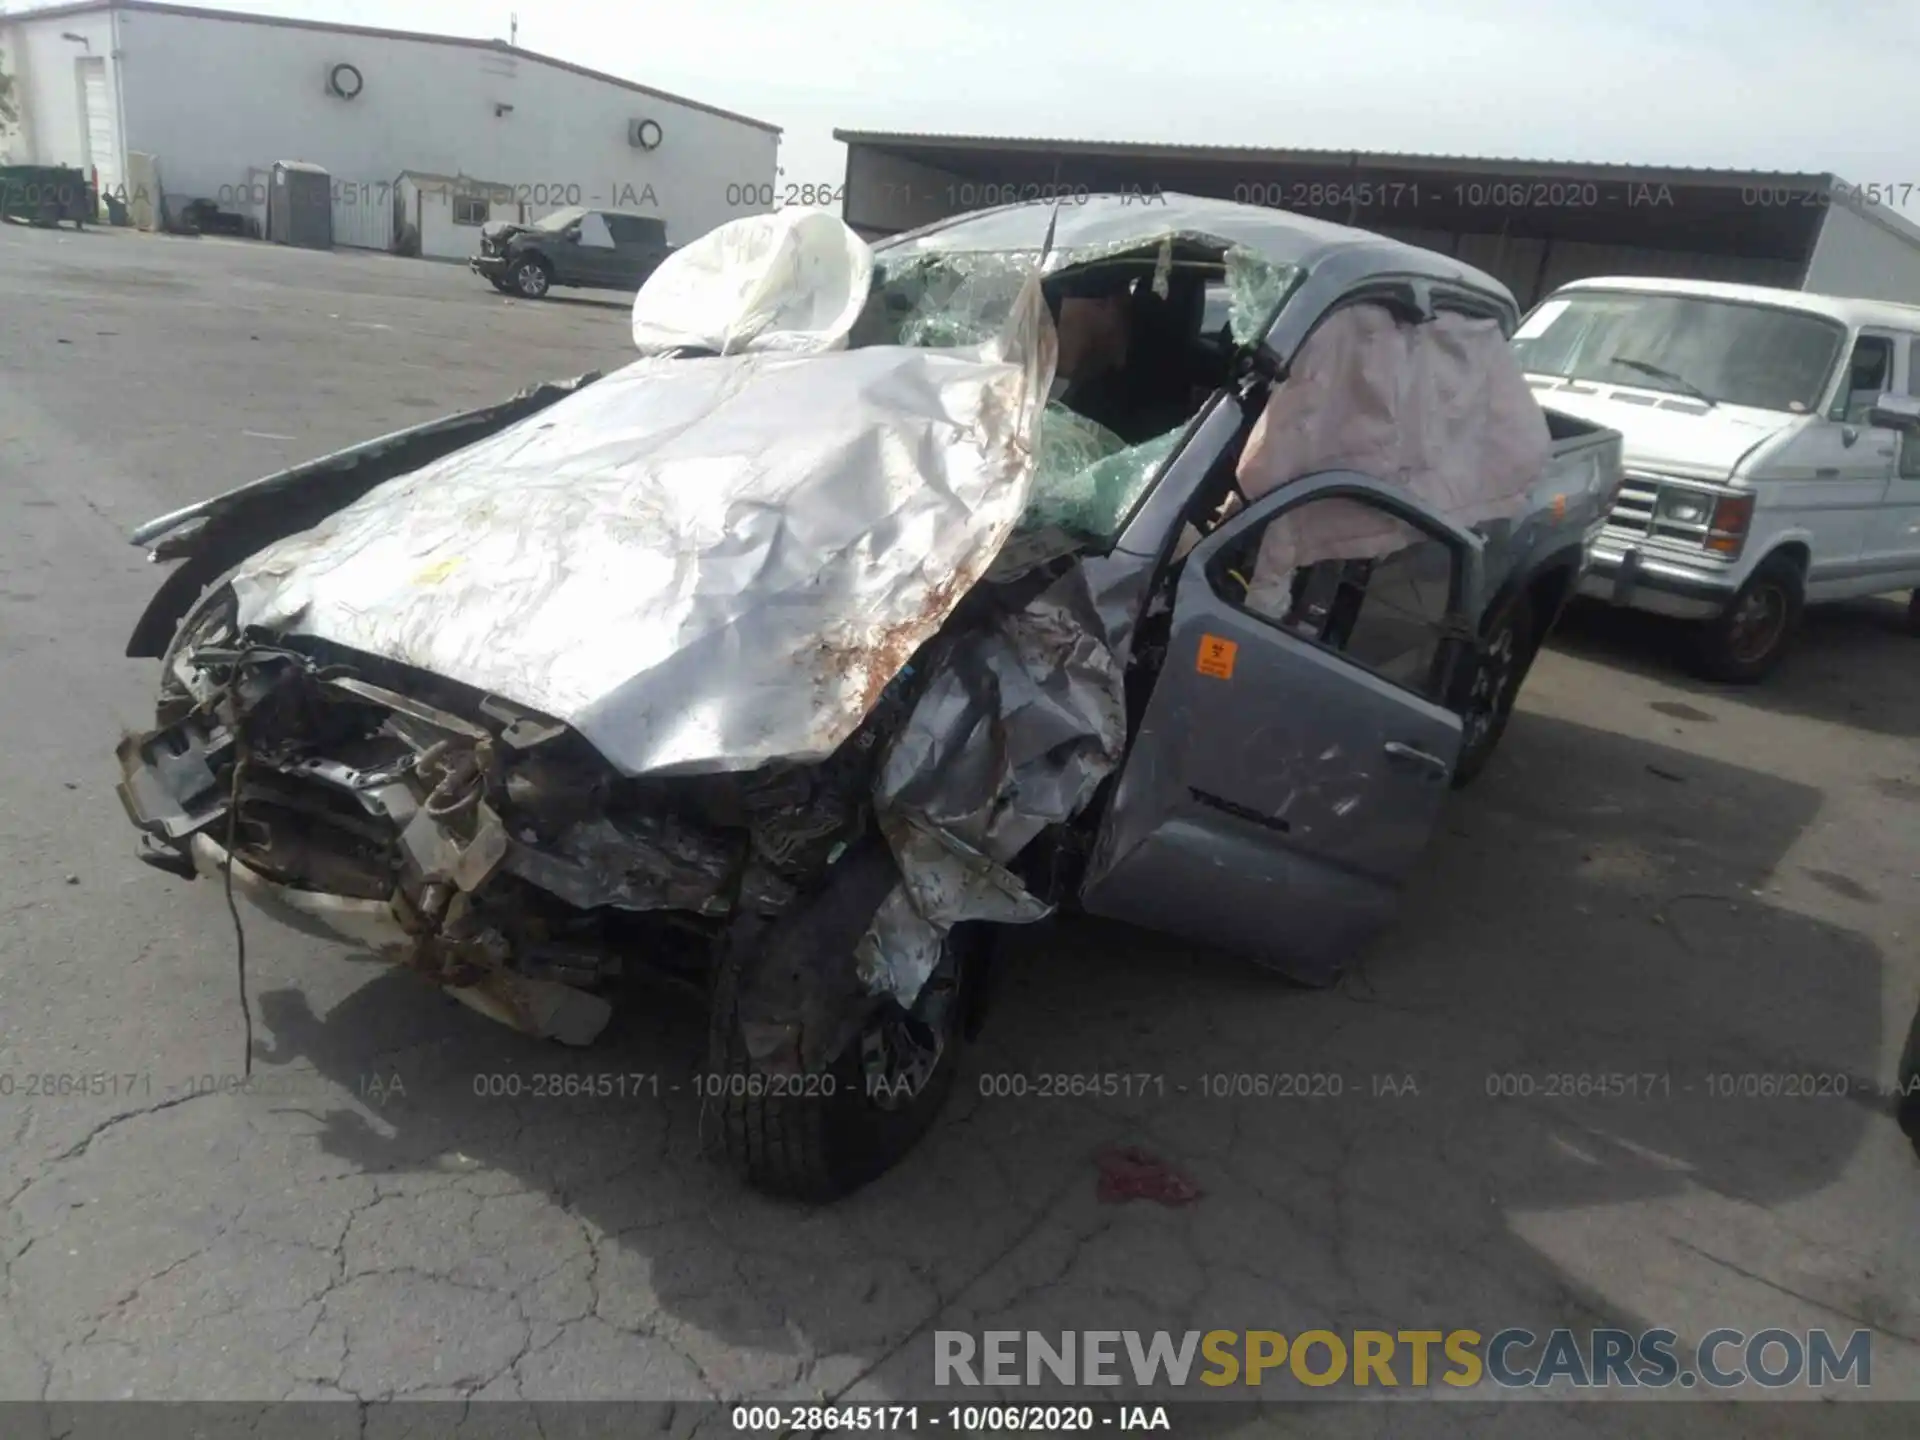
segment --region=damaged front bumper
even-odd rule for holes
[[[571,1044],[591,1043],[611,1016],[603,991],[631,960],[684,985],[706,986],[718,957],[751,934],[793,963],[791,978],[743,984],[742,1008],[787,1037],[754,1056],[770,1070],[819,1064],[829,1037],[843,1038],[888,997],[910,1008],[916,994],[879,992],[854,973],[853,953],[880,897],[850,905],[875,881],[897,882],[890,856],[880,872],[835,863],[872,844],[870,792],[880,733],[900,720],[906,701],[896,690],[829,761],[713,776],[648,779],[618,776],[575,730],[506,702],[349,652],[234,639],[216,604],[186,622],[186,640],[167,658],[156,729],[121,740],[119,795],[152,864],[185,877],[211,876],[279,923],[419,973],[471,1007],[526,1033]]]
[[[540,946],[489,912],[481,895],[503,874],[532,870],[554,884],[589,890],[596,880],[585,867],[560,856],[538,855],[511,837],[482,792],[497,740],[490,732],[447,712],[348,675],[329,674],[293,651],[261,650],[175,660],[176,676],[202,693],[186,714],[148,733],[124,737],[118,748],[121,804],[143,836],[144,858],[174,873],[215,877],[263,913],[288,927],[418,971],[473,1009],[527,1033],[571,1044],[589,1044],[610,1018],[610,1003],[577,984],[529,971],[524,961],[540,959]],[[331,758],[306,741],[308,728],[340,738],[360,763]],[[578,979],[607,979],[608,966],[571,957]],[[215,679],[223,660],[231,681]]]

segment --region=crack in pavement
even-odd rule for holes
[[[1752,1282],[1892,1338],[1914,1345],[1920,1345],[1920,1336],[1909,1334],[1777,1281],[1715,1254],[1684,1238],[1669,1233],[1667,1238],[1683,1249],[1715,1265]]]
[[[871,1359],[857,1372],[825,1397],[826,1404],[836,1402],[925,1332],[982,1278],[1007,1259],[1035,1234],[1052,1215],[1076,1182],[1085,1183],[1079,1170],[1069,1172],[1043,1199],[1028,1222],[1019,1228],[1003,1246],[985,1260],[947,1296],[941,1296],[936,1288],[936,1304],[923,1318]]]
[[[109,1131],[129,1122],[160,1113],[220,1092],[212,1089],[193,1089],[159,1102],[154,1106],[118,1113],[94,1125],[75,1143],[42,1161],[43,1172],[30,1177],[0,1202],[0,1208],[10,1209],[25,1191],[46,1178],[46,1170],[84,1156],[96,1140]]]

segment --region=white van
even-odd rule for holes
[[[1715,282],[1638,278],[1593,278],[1566,285],[1535,307],[1515,333],[1514,347],[1541,402],[1620,431],[1625,438],[1626,479],[1591,555],[1581,594],[1700,623],[1697,652],[1703,672],[1716,679],[1756,682],[1779,661],[1803,605],[1920,588],[1920,307]],[[1920,629],[1920,590],[1908,613]]]

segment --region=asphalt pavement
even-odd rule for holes
[[[633,998],[601,1047],[572,1053],[506,1032],[418,982],[251,917],[246,939],[258,1058],[246,1093],[232,926],[218,890],[142,867],[113,791],[115,739],[150,720],[154,667],[121,654],[158,574],[125,535],[151,516],[329,449],[630,355],[622,297],[565,291],[546,303],[506,300],[460,267],[250,242],[0,227],[0,1399],[931,1398],[934,1330],[1671,1328],[1690,1343],[1719,1326],[1873,1332],[1872,1398],[1920,1400],[1920,1169],[1884,1094],[1920,990],[1920,648],[1890,600],[1819,615],[1776,680],[1753,691],[1697,685],[1673,666],[1662,627],[1581,616],[1539,661],[1499,757],[1450,807],[1397,925],[1336,992],[1301,991],[1234,960],[1098,923],[1052,922],[1017,937],[1003,993],[943,1119],[901,1168],[838,1206],[807,1210],[754,1196],[706,1159],[690,1077],[703,1052],[700,1009],[666,994]],[[1329,1404],[1252,1421],[1282,1434],[1658,1434],[1646,1405]],[[1692,1435],[1912,1434],[1911,1410],[1862,1404],[1841,1399],[1655,1406]],[[1095,1156],[1113,1144],[1141,1146],[1199,1186],[1191,1205],[1101,1202]],[[625,1095],[567,1096],[565,1076],[619,1074]]]

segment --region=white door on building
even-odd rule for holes
[[[384,250],[392,249],[394,225],[393,185],[388,182],[370,182],[333,179],[332,184],[333,238],[335,246]]]
[[[119,156],[117,112],[103,57],[82,57],[77,62],[87,165],[95,171],[99,193],[125,196]]]

